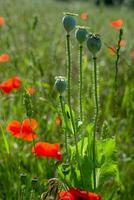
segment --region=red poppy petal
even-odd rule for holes
[[[59,200],[75,200],[74,196],[69,192],[67,191],[61,191],[59,194]]]
[[[0,26],[3,26],[5,24],[5,20],[1,15],[0,17]]]
[[[21,85],[21,79],[20,78],[16,76],[17,77],[13,77],[12,79],[13,83],[13,87],[16,89],[20,87]]]
[[[94,200],[101,200],[101,196],[100,196],[97,194],[89,192],[88,195],[89,199]]]
[[[0,84],[0,88],[4,93],[8,93],[13,90],[13,84],[12,79],[8,79],[10,80],[4,81],[4,82]]]
[[[27,141],[32,141],[32,140],[37,138],[38,136],[35,132],[31,131],[33,132],[22,132],[22,139],[26,140]]]
[[[5,62],[9,61],[9,55],[7,54],[3,54],[1,55],[0,56],[0,62]]]
[[[81,189],[74,188],[70,188],[68,192],[69,192],[76,198],[74,199],[79,199],[80,198],[84,200],[101,200],[101,198],[98,194],[85,191],[79,190]]]
[[[21,136],[21,123],[15,120],[12,121],[8,124],[6,128],[8,132],[9,132],[14,136],[20,138]]]
[[[87,20],[89,16],[87,12],[82,13],[80,14],[80,18],[83,20]]]
[[[37,126],[37,121],[35,119],[31,119],[31,120],[27,118],[22,122],[22,132],[30,132],[31,130],[36,128]]]
[[[32,153],[36,155],[36,156],[43,157],[51,157],[55,158],[59,160],[61,160],[62,156],[60,152],[60,145],[58,144],[52,144],[45,142],[38,142],[32,149]]]
[[[123,20],[121,19],[119,19],[111,22],[111,26],[115,27],[116,28],[121,28],[123,24]]]

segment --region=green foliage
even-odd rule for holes
[[[65,129],[65,124],[57,126],[54,121],[58,114],[61,116],[58,96],[53,88],[54,82],[54,77],[59,74],[65,74],[65,46],[63,30],[60,23],[64,11],[74,12],[80,14],[88,11],[89,17],[88,21],[83,21],[78,17],[77,19],[80,25],[92,27],[94,31],[103,35],[103,45],[99,60],[100,72],[100,100],[101,110],[97,137],[99,136],[102,138],[97,140],[97,158],[96,162],[97,172],[97,192],[100,192],[104,200],[133,200],[134,176],[133,170],[134,166],[133,156],[134,148],[133,142],[134,102],[133,60],[130,56],[130,53],[133,49],[133,12],[126,8],[114,7],[114,9],[102,7],[94,7],[91,2],[83,3],[83,1],[72,1],[68,4],[64,4],[58,1],[26,0],[19,1],[1,0],[0,15],[4,16],[6,24],[2,28],[0,25],[0,55],[5,52],[9,53],[10,57],[10,61],[6,63],[0,63],[0,78],[1,82],[15,75],[20,76],[25,87],[34,86],[36,90],[35,95],[31,97],[33,107],[27,115],[31,117],[31,110],[34,110],[34,116],[38,122],[37,132],[39,136],[39,140],[56,142],[60,142],[63,155],[63,165],[60,164],[51,159],[41,158],[37,161],[31,153],[31,144],[12,137],[6,130],[7,123],[14,119],[21,121],[26,117],[26,113],[23,103],[23,89],[14,92],[9,95],[0,94],[0,142],[1,146],[0,151],[0,199],[18,199],[18,192],[22,189],[26,189],[25,199],[29,199],[32,190],[31,181],[36,175],[39,180],[39,184],[38,193],[35,199],[39,199],[42,192],[46,190],[45,180],[59,175],[64,184],[68,186],[77,186],[86,190],[93,190],[92,169],[93,171],[92,153],[93,111],[92,79],[91,75],[92,67],[91,57],[87,55],[86,47],[83,44],[83,96],[84,118],[83,122],[77,120],[77,88],[78,84],[77,69],[78,57],[75,50],[73,53],[72,86],[72,105],[77,131],[76,131],[81,164],[83,171],[84,180],[82,185],[77,159],[76,150],[72,145],[74,142],[74,138],[68,104],[65,105],[68,127],[69,151],[71,166],[65,156],[63,143],[64,139],[63,127]],[[127,42],[126,47],[121,48],[119,66],[119,89],[117,97],[117,116],[113,116],[114,111],[113,98],[114,66],[115,58],[108,53],[107,47],[116,44],[117,38],[117,32],[109,28],[109,21],[120,18],[124,19],[124,38]],[[25,187],[20,187],[20,174],[27,174]],[[75,49],[77,44],[72,33],[72,49]],[[55,169],[58,165],[58,175],[56,174]],[[115,140],[118,145],[117,150],[115,147]],[[66,104],[66,93],[64,99]],[[88,128],[85,124],[89,124]]]

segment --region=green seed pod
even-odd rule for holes
[[[66,90],[67,85],[67,81],[65,77],[61,76],[59,76],[54,79],[56,79],[54,87],[55,87],[57,91],[61,94],[62,93]]]
[[[63,17],[62,22],[65,29],[68,33],[74,29],[76,25],[76,21],[72,16],[68,15],[67,15]]]
[[[89,52],[90,50],[93,55],[95,55],[101,48],[101,40],[99,36],[98,35],[90,34],[88,37],[87,42],[87,46],[89,50]]]
[[[82,44],[86,39],[87,34],[87,30],[83,27],[80,27],[76,29],[75,36],[79,43]]]

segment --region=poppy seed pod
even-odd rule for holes
[[[89,50],[89,52],[90,50],[93,55],[95,55],[101,48],[101,40],[99,36],[98,35],[90,34],[88,37],[87,42],[87,46]]]
[[[82,44],[86,39],[87,31],[84,27],[81,27],[77,28],[77,29],[75,33],[75,36],[79,43]]]
[[[72,16],[68,15],[67,15],[63,17],[62,22],[65,29],[68,33],[74,29],[76,25],[76,21]]]
[[[57,91],[61,94],[62,93],[66,90],[67,84],[66,78],[62,76],[59,76],[54,79],[56,79],[54,87],[55,87]]]

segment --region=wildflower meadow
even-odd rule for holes
[[[55,0],[0,0],[0,7],[0,147],[0,200],[122,200],[134,200],[134,194],[134,82],[134,25],[133,21],[134,15],[133,0],[127,1]]]

